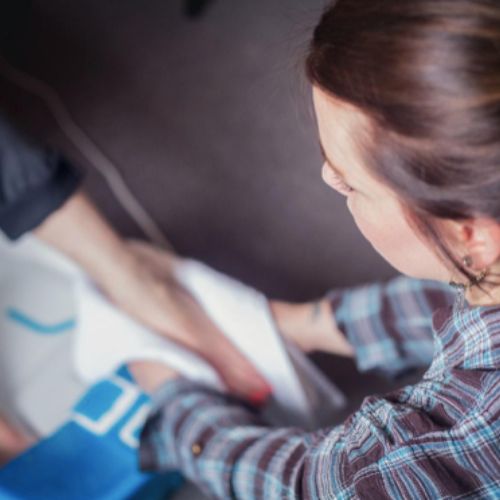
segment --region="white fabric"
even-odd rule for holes
[[[82,271],[60,255],[28,235],[19,241],[11,242],[0,236],[0,408],[10,419],[38,435],[49,435],[65,422],[74,403],[85,393],[86,387],[76,376],[72,360],[74,329],[70,324],[76,317],[76,303],[74,295],[75,276],[80,275]],[[63,324],[69,321],[68,327],[50,334],[50,326]],[[33,322],[32,326],[22,321],[23,316]],[[12,314],[21,314],[21,319]],[[42,327],[49,327],[45,332]]]
[[[195,297],[220,329],[250,360],[269,382],[273,389],[275,404],[269,415],[280,422],[312,427],[318,426],[344,403],[343,396],[332,384],[328,382],[304,355],[294,349],[292,358],[277,331],[271,315],[266,297],[253,289],[196,261],[185,260],[177,267],[177,277]],[[203,360],[176,344],[154,334],[111,305],[89,281],[79,278],[77,285],[78,323],[75,354],[75,365],[78,373],[86,382],[92,382],[104,376],[126,362],[139,359],[147,359],[163,362],[190,379],[221,389],[222,384],[215,371]]]
[[[218,388],[222,386],[214,370],[203,360],[175,344],[152,333],[115,308],[93,285],[78,266],[57,252],[31,237],[26,237],[14,244],[0,238],[0,271],[1,277],[0,300],[4,313],[0,317],[1,365],[8,374],[0,385],[0,401],[15,408],[32,427],[45,434],[61,423],[66,411],[87,385],[107,375],[125,362],[135,359],[152,359],[162,361],[188,377]],[[333,415],[344,403],[343,396],[302,353],[290,346],[285,346],[276,329],[264,296],[251,288],[198,262],[185,259],[177,269],[177,277],[195,296],[216,324],[255,365],[273,387],[275,400],[267,410],[267,416],[277,423],[300,425],[307,428],[313,428],[330,423]],[[77,316],[76,329],[55,335],[41,335],[11,320],[6,314],[12,306],[43,325],[52,325]],[[41,402],[51,411],[50,415],[41,415]],[[51,405],[46,405],[46,395],[49,391],[54,396]]]

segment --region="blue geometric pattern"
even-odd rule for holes
[[[0,470],[0,499],[39,500],[122,500],[130,498],[164,499],[183,484],[181,476],[175,472],[161,475],[141,473],[138,468],[137,448],[140,432],[150,406],[150,400],[132,381],[124,369],[112,376],[94,385],[75,406],[70,420],[55,433]]]

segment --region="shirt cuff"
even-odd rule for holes
[[[254,409],[240,399],[219,392],[200,384],[192,382],[184,378],[178,378],[165,384],[152,398],[152,409],[141,433],[139,452],[139,462],[141,470],[150,471],[181,470],[189,477],[198,477],[198,461],[202,459],[205,448],[217,431],[229,426],[262,424]]]
[[[401,350],[398,344],[386,330],[390,322],[390,318],[385,318],[379,309],[380,291],[381,285],[369,285],[351,290],[335,290],[329,293],[328,297],[335,322],[339,330],[345,337],[354,350],[354,356],[357,369],[362,373],[374,371],[388,378],[393,379],[407,372],[407,363],[402,357]]]
[[[42,184],[27,192],[14,203],[7,206],[0,211],[0,227],[7,237],[13,240],[36,228],[50,215],[62,206],[75,192],[79,188],[83,176],[81,172],[68,163],[65,159],[61,158],[57,167],[52,176]]]
[[[353,289],[335,290],[327,295],[336,324],[353,348],[357,367],[360,372],[375,371],[390,379],[397,379],[431,363],[434,350],[434,341],[431,321],[432,315],[426,311],[430,306],[429,302],[435,285],[431,286],[422,281],[399,277],[385,284],[374,284],[357,287]],[[400,302],[406,303],[410,310],[400,307]]]

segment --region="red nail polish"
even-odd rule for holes
[[[249,396],[249,401],[256,406],[263,406],[271,395],[273,391],[269,388],[266,389],[252,392]]]

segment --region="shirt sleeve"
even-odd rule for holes
[[[224,499],[267,499],[328,498],[323,496],[310,496],[311,484],[304,484],[306,469],[311,467],[311,459],[315,450],[327,436],[328,432],[309,433],[295,428],[272,429],[265,426],[255,412],[241,402],[183,379],[180,379],[166,384],[155,396],[151,414],[142,431],[139,452],[141,469],[152,471],[179,470],[211,498]]]
[[[66,200],[76,191],[80,184],[82,175],[80,171],[76,169],[57,153],[31,143],[19,135],[4,119],[0,116],[0,229],[11,239],[15,239],[38,226],[52,213],[63,205]]]
[[[432,405],[424,410],[429,395],[427,390],[416,393],[414,387],[410,386],[385,396],[371,396],[365,399],[360,409],[339,426],[310,433],[294,428],[267,428],[255,413],[238,402],[183,379],[167,383],[155,396],[152,413],[142,431],[139,455],[142,469],[156,471],[179,470],[211,498],[249,500],[365,498],[435,498],[448,497],[475,488],[481,481],[481,471],[471,473],[483,453],[490,453],[496,442],[495,437],[488,429],[493,419],[485,421],[472,412],[454,431],[458,437],[473,427],[477,432],[470,441],[451,438],[449,426],[453,425],[442,404]]]
[[[433,313],[437,310],[452,304],[455,296],[453,289],[448,285],[440,282],[420,280],[404,277],[398,277],[384,284],[373,284],[342,290],[334,290],[329,295],[333,315],[337,326],[344,334],[354,349],[357,368],[362,372],[376,370],[390,377],[396,377],[431,363],[434,349],[434,341],[432,323]]]

